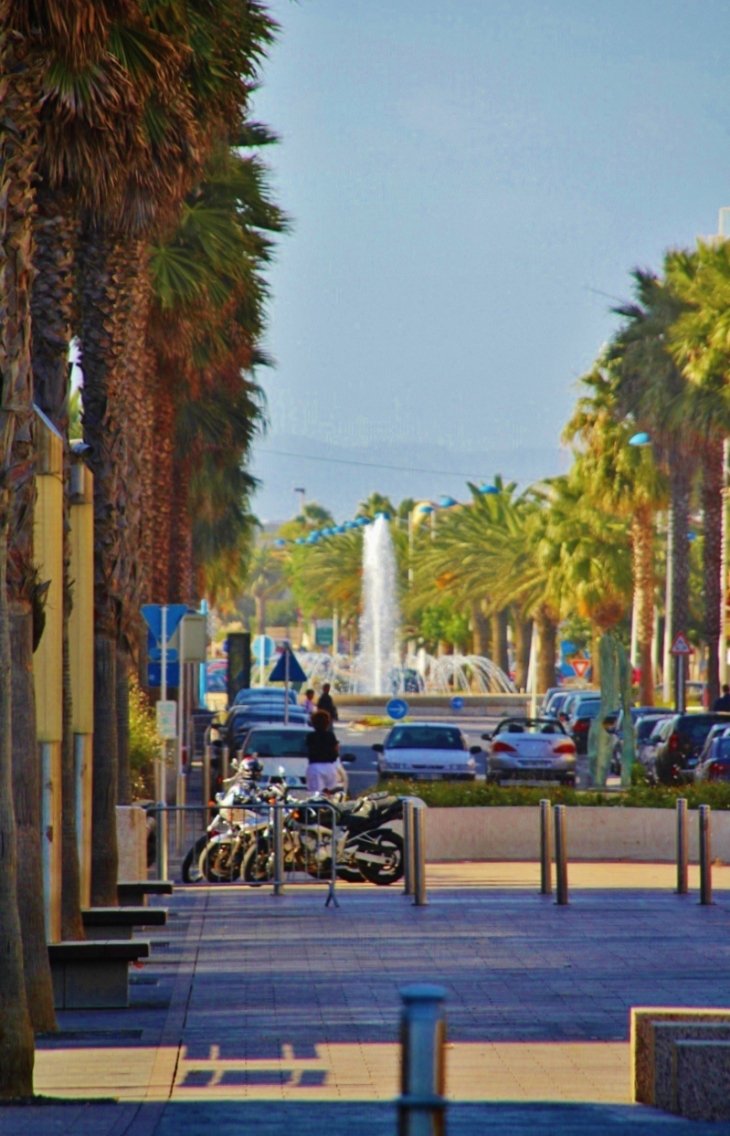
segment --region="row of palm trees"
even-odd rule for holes
[[[469,504],[439,510],[436,525],[416,525],[410,542],[396,529],[406,636],[423,631],[423,612],[438,610],[468,618],[476,650],[485,650],[491,632],[491,655],[504,666],[507,621],[513,628],[517,686],[525,687],[533,621],[537,626],[539,690],[555,684],[556,641],[559,623],[574,616],[590,622],[594,660],[598,659],[597,642],[602,632],[634,614],[642,704],[653,704],[655,675],[652,660],[656,610],[663,607],[658,570],[667,528],[670,534],[667,569],[672,600],[669,635],[689,631],[691,539],[698,535],[702,554],[701,637],[707,649],[709,698],[718,696],[721,617],[727,582],[722,580],[723,442],[730,432],[730,242],[699,242],[696,250],[668,253],[661,273],[634,271],[632,300],[616,308],[617,328],[589,371],[580,381],[579,397],[563,437],[574,453],[569,472],[521,492],[497,478],[490,488],[471,486]],[[355,528],[343,535],[291,548],[285,555],[294,591],[309,615],[338,607],[341,624],[358,620],[361,533]]]
[[[69,469],[69,347],[76,338],[83,372],[82,415],[84,458],[94,473],[95,577],[92,904],[116,904],[117,869],[115,804],[129,802],[127,711],[130,666],[144,663],[144,635],[138,611],[143,602],[190,602],[245,540],[251,523],[246,502],[253,483],[244,461],[263,414],[262,394],[252,375],[259,362],[266,295],[265,271],[274,235],[285,229],[285,217],[272,201],[260,152],[274,137],[250,117],[251,94],[277,27],[259,0],[0,0],[0,836],[0,1097],[32,1094],[33,1033],[56,1027],[43,917],[39,757],[35,737],[32,654],[41,630],[45,583],[34,565],[33,538],[38,407],[64,440],[66,483]],[[63,890],[63,938],[83,938],[76,848],[67,620],[74,599],[66,548],[64,589]]]

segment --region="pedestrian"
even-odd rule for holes
[[[302,701],[302,705],[307,715],[308,722],[311,726],[311,718],[312,714],[317,708],[314,699],[314,690],[310,688],[306,690]]]
[[[329,716],[332,724],[338,720],[338,712],[333,699],[330,693],[331,687],[329,683],[324,683],[322,689],[322,693],[319,698],[316,706],[320,710],[326,711]]]
[[[337,764],[339,756],[339,746],[336,737],[330,728],[331,722],[329,714],[325,710],[318,709],[313,712],[311,721],[312,731],[306,735],[306,744],[309,761],[307,769],[306,781],[308,792],[319,793],[338,789],[340,780]]]
[[[719,712],[730,712],[730,685],[724,684],[722,688],[722,695],[716,699],[713,708],[714,711]]]

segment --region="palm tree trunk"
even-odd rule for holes
[[[0,1099],[31,1096],[33,1091],[34,1040],[25,987],[22,939],[18,899],[17,833],[13,803],[11,663],[10,624],[6,572],[8,550],[7,535],[9,520],[8,492],[4,491],[0,497],[0,914],[0,1061]]]
[[[508,675],[509,667],[507,632],[508,614],[506,609],[493,613],[491,617],[492,637],[492,660],[504,673]]]
[[[175,424],[175,405],[168,385],[158,376],[154,390],[155,476],[156,488],[152,501],[151,520],[153,552],[151,590],[152,603],[168,603],[170,594],[169,570],[172,515],[172,505],[175,495],[173,472],[173,440]]]
[[[673,537],[672,563],[667,568],[672,574],[673,613],[671,635],[672,641],[680,631],[686,633],[689,620],[689,577],[690,571],[689,522],[692,464],[691,456],[684,453],[680,444],[670,448],[668,456]],[[679,668],[675,666],[674,683],[675,705],[678,704],[679,692],[678,688]]]
[[[68,629],[73,600],[70,576],[69,501],[68,403],[70,386],[69,350],[73,301],[72,275],[76,227],[66,202],[40,185],[37,194],[37,212],[34,223],[37,273],[32,291],[34,396],[37,404],[61,433],[64,441],[64,540],[63,563],[63,725],[61,782],[62,856],[61,931],[64,940],[85,939],[81,914],[81,891],[76,822],[76,789],[69,644]]]
[[[483,612],[480,604],[476,603],[472,605],[472,614],[473,650],[474,654],[482,656],[486,656],[488,652],[489,634],[489,624],[487,618]]]
[[[537,611],[535,617],[538,629],[538,645],[537,678],[538,693],[544,693],[551,687],[556,686],[556,661],[557,623],[546,607],[542,606]]]
[[[171,526],[169,554],[170,559],[169,574],[169,586],[170,602],[191,604],[194,598],[194,579],[193,556],[192,521],[189,504],[189,483],[190,471],[188,461],[175,454],[173,469],[173,478],[176,506],[172,517]]]
[[[720,693],[719,659],[721,627],[721,606],[723,602],[722,562],[723,461],[723,443],[721,439],[713,439],[705,443],[702,452],[702,502],[704,521],[703,565],[704,587],[704,635],[708,651],[707,681],[708,685],[709,707],[713,706]]]
[[[600,642],[602,635],[602,630],[595,622],[591,621],[591,681],[593,686],[600,687],[601,679]]]
[[[641,674],[640,687],[640,705],[649,706],[654,705],[654,682],[652,656],[654,609],[654,541],[653,514],[650,506],[636,509],[632,523],[632,545],[638,651]]]
[[[526,691],[532,636],[532,620],[525,619],[523,614],[517,607],[513,607],[513,616],[515,639],[515,685],[518,691]]]
[[[266,628],[266,601],[264,597],[255,594],[254,598],[256,615],[257,633],[264,636]]]

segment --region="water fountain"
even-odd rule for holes
[[[392,692],[391,670],[400,666],[398,654],[399,613],[397,595],[397,566],[388,520],[384,514],[379,514],[373,523],[365,528],[363,534],[363,557],[362,612],[360,623],[360,650],[357,662],[357,689],[374,694],[388,694]]]

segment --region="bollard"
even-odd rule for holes
[[[700,904],[705,905],[712,905],[712,869],[710,805],[699,805],[699,851],[700,873]]]
[[[186,775],[178,772],[176,782],[176,804],[184,808],[176,808],[175,819],[175,850],[178,857],[182,854],[182,849],[185,836],[185,829],[186,815],[184,807],[186,803]]]
[[[413,878],[414,870],[413,847],[413,819],[414,805],[410,799],[403,799],[403,826],[404,848],[404,882],[403,895],[413,895]]]
[[[167,880],[168,876],[168,814],[164,802],[160,801],[156,811],[156,867],[158,880]]]
[[[447,993],[442,987],[418,984],[404,988],[400,992],[403,1003],[401,1022],[401,1095],[398,1101],[398,1136],[443,1136],[445,1129],[445,1023],[442,1007]]]
[[[554,811],[555,838],[556,887],[557,895],[556,904],[561,905],[569,905],[568,892],[566,826],[565,805],[556,805]]]
[[[688,829],[687,800],[683,798],[678,798],[676,803],[677,817],[677,894],[688,894]]]
[[[230,748],[226,746],[222,747],[221,768],[221,772],[223,784],[223,788],[225,788],[225,781],[229,780],[230,773],[229,769],[230,753]]]
[[[551,837],[550,810],[551,806],[549,799],[541,799],[540,804],[540,848],[541,870],[541,885],[540,892],[544,895],[552,895]]]
[[[284,885],[283,878],[284,874],[283,839],[283,814],[282,807],[274,804],[273,808],[274,882],[273,895],[283,895]]]
[[[413,857],[413,883],[414,905],[423,906],[427,904],[426,893],[425,858],[425,810],[423,806],[412,806]]]

